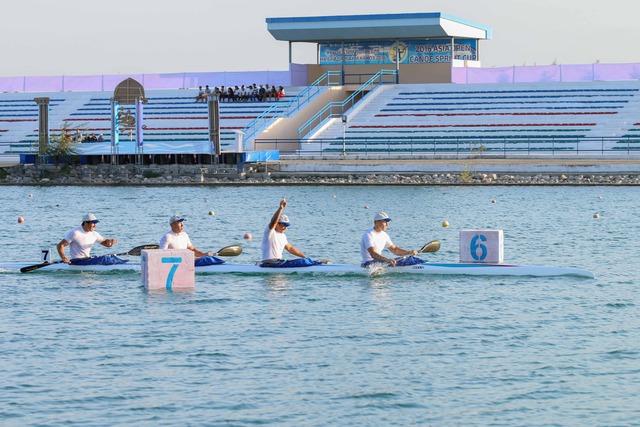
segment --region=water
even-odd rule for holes
[[[175,212],[188,216],[187,230],[198,249],[214,251],[230,244],[243,243],[245,253],[229,262],[251,262],[259,258],[260,234],[283,196],[288,196],[289,240],[310,256],[346,263],[358,263],[358,240],[377,210],[386,210],[393,219],[388,233],[399,247],[418,248],[429,240],[440,239],[443,249],[425,258],[440,262],[457,262],[459,229],[495,228],[505,230],[505,262],[578,267],[594,271],[596,279],[570,278],[425,276],[362,277],[214,275],[198,276],[194,292],[148,294],[140,286],[137,274],[0,273],[0,349],[0,423],[4,426],[66,425],[81,426],[231,425],[318,426],[352,425],[513,426],[640,425],[640,295],[636,258],[638,254],[640,187],[272,187],[150,188],[0,187],[0,213],[6,224],[0,231],[0,262],[37,261],[42,247],[54,248],[66,231],[80,222],[83,212],[92,211],[102,220],[97,229],[106,237],[119,238],[118,252],[158,240],[168,228],[168,218]],[[241,239],[247,231],[255,237],[249,242]],[[93,253],[108,253],[106,248],[96,247]]]

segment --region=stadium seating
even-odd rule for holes
[[[370,92],[348,112],[344,145],[349,153],[416,153],[485,152],[490,153],[571,152],[640,149],[640,143],[630,142],[640,139],[640,81],[581,82],[579,83],[436,84],[383,85]],[[38,134],[38,108],[33,98],[47,96],[51,98],[49,119],[52,133],[58,133],[64,122],[84,133],[103,134],[106,145],[111,142],[110,101],[111,92],[57,92],[53,93],[0,93],[0,151],[13,153],[34,152]],[[180,147],[201,146],[208,141],[208,115],[206,103],[195,103],[196,90],[176,90],[147,90],[148,103],[144,105],[144,141],[150,147],[155,144]],[[220,102],[221,149],[225,151],[235,151],[235,130],[241,130],[275,102]],[[339,118],[307,137],[316,143],[302,144],[304,150],[335,153],[343,150],[343,125]],[[124,141],[135,141],[135,127],[125,127],[120,137]],[[303,87],[287,88],[287,99],[292,99]],[[122,108],[135,116],[135,106],[127,105]]]
[[[385,85],[372,92],[349,112],[344,144],[347,152],[372,152],[407,151],[411,152],[488,151],[510,152],[533,151],[576,151],[580,140],[579,150],[621,149],[626,144],[625,135],[640,136],[640,124],[637,119],[640,115],[640,83],[636,81],[619,82],[492,84],[475,84],[471,85],[439,84]],[[303,144],[311,150],[343,151],[343,126],[339,119],[332,124],[311,137],[318,144]]]
[[[33,98],[46,96],[51,99],[49,114],[50,130],[52,134],[59,133],[65,122],[74,134],[76,128],[84,134],[88,133],[103,134],[104,143],[111,144],[111,115],[110,93],[100,92],[57,92],[55,93],[18,93],[0,94],[0,151],[16,154],[35,151],[36,142],[38,138],[38,107]],[[176,143],[183,147],[187,144],[193,143],[197,144],[208,141],[208,113],[207,104],[202,102],[195,103],[196,90],[150,90],[145,92],[148,102],[143,106],[144,143]],[[235,130],[241,130],[255,118],[270,107],[294,97],[302,88],[286,88],[287,96],[278,101],[250,101],[220,102],[221,147],[223,151],[235,149]],[[135,127],[123,126],[119,140],[135,140]],[[135,105],[122,105],[123,112],[129,112],[135,119]]]

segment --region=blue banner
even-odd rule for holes
[[[138,147],[142,147],[144,138],[143,137],[144,128],[143,125],[143,101],[141,98],[136,101],[136,144]]]
[[[112,106],[111,113],[111,139],[113,148],[119,144],[119,105],[118,101],[112,101],[111,106]]]
[[[398,62],[402,64],[441,63],[451,62],[451,40],[412,40],[401,42],[372,42],[344,43],[344,63],[348,65],[387,64],[395,64],[398,56]],[[320,65],[341,65],[343,60],[342,43],[321,43],[320,48]],[[477,49],[477,39],[461,39],[454,42],[454,58],[460,60],[478,60]]]

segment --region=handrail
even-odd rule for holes
[[[640,137],[634,136],[612,137],[590,137],[560,136],[551,138],[530,136],[520,137],[507,136],[497,137],[405,137],[393,136],[391,137],[362,137],[345,139],[347,146],[345,151],[342,138],[290,139],[260,139],[255,142],[257,150],[272,149],[279,150],[281,160],[286,156],[297,158],[308,156],[318,156],[325,158],[348,155],[364,158],[372,156],[400,157],[405,156],[431,156],[435,158],[442,156],[468,157],[499,156],[506,158],[522,155],[530,157],[572,155],[599,156],[603,158],[627,155],[640,156]],[[293,149],[290,147],[304,147],[304,149]]]
[[[279,103],[277,102],[272,105],[243,128],[244,138],[245,142],[253,138],[277,119],[283,117],[290,117],[291,114],[298,110],[312,98],[318,94],[323,87],[333,85],[339,85],[341,81],[334,82],[331,77],[341,77],[341,71],[328,71],[304,89],[289,101]]]
[[[380,70],[343,101],[341,102],[331,102],[315,114],[302,125],[298,128],[298,136],[300,139],[308,134],[325,120],[329,118],[336,117],[344,115],[345,110],[352,107],[355,103],[355,99],[364,92],[366,88],[372,86],[372,88],[387,83],[396,83],[397,70]],[[395,78],[390,82],[384,82],[384,76],[392,76]],[[338,112],[334,114],[334,108],[336,108]],[[345,108],[348,104],[349,108]]]

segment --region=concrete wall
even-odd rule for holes
[[[451,63],[436,63],[434,64],[400,64],[399,83],[404,83],[408,84],[417,83],[450,83],[452,80]],[[391,64],[377,65],[345,65],[346,83],[351,84],[361,84],[365,82],[373,75],[382,69],[395,69],[395,65]],[[308,66],[308,83],[311,83],[328,71],[341,71],[342,67],[338,65],[326,66],[312,64]]]
[[[437,63],[433,64],[400,64],[399,82],[400,84],[443,83],[451,83],[452,79],[451,64],[445,63]]]

